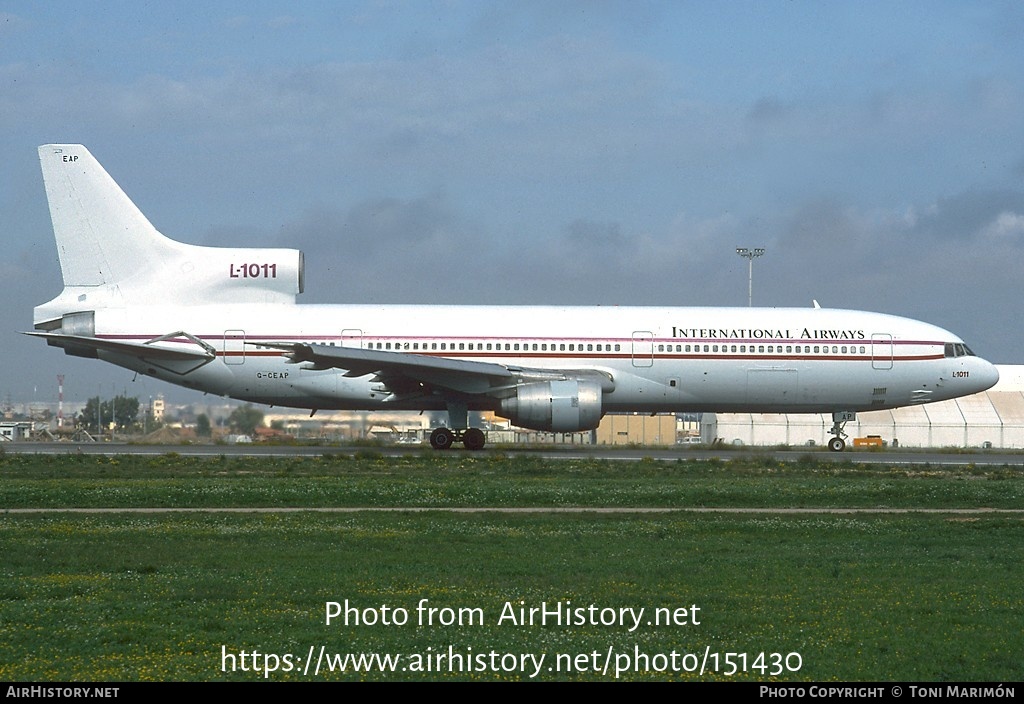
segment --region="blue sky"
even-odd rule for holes
[[[954,331],[993,362],[1023,363],[1016,326],[1024,224],[1024,5],[1011,2],[504,2],[0,3],[0,268],[5,284],[0,400],[23,402],[55,398],[55,374],[66,374],[66,397],[91,395],[103,384],[145,397],[162,391],[188,401],[187,392],[74,358],[16,333],[31,328],[31,308],[59,293],[60,277],[35,150],[40,143],[83,142],[162,232],[179,240],[210,245],[298,247],[307,254],[306,302],[415,302],[724,305],[746,304],[746,262],[735,255],[735,246],[764,246],[768,253],[755,263],[754,304],[862,308],[921,318]]]

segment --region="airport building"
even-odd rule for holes
[[[656,415],[634,413],[630,414],[610,414],[605,416],[595,434],[597,444],[606,445],[672,445],[677,443],[677,420],[675,414],[660,414]]]

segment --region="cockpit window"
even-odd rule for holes
[[[966,344],[960,343],[944,343],[944,355],[946,358],[966,356],[976,356],[970,348]]]

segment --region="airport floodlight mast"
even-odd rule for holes
[[[748,307],[752,307],[752,266],[754,258],[762,256],[765,252],[765,248],[755,248],[751,249],[743,247],[736,247],[736,253],[742,257],[747,258],[749,263],[748,272]]]

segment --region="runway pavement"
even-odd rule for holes
[[[500,447],[483,451],[479,454],[525,455],[553,460],[596,459],[615,461],[636,461],[640,460],[667,461],[716,458],[722,460],[769,457],[784,462],[799,462],[811,457],[820,461],[899,465],[967,465],[1024,467],[1024,452],[996,450],[973,451],[918,450],[909,448],[860,451],[848,450],[842,453],[832,453],[820,448],[789,449],[747,448],[696,449],[628,448],[571,445],[553,446],[534,445],[522,447]],[[249,444],[200,444],[154,445],[104,442],[98,443],[32,442],[0,442],[0,452],[54,455],[62,454],[159,455],[174,453],[184,456],[234,456],[299,457],[372,452],[386,456],[398,456],[437,453],[426,446],[281,445]],[[454,448],[445,452],[456,454],[469,452],[461,448]]]
[[[793,449],[747,448],[697,449],[619,448],[603,446],[532,446],[521,448],[505,447],[471,453],[475,456],[493,455],[542,457],[554,461],[580,459],[600,459],[612,461],[649,461],[672,462],[689,459],[697,460],[716,458],[723,461],[769,457],[782,462],[804,462],[810,457],[825,462],[899,466],[960,466],[967,465],[1024,468],[1024,453],[992,451],[962,452],[910,450],[852,451],[833,453],[820,449]],[[1024,509],[967,508],[963,509],[854,508],[832,507],[810,508],[608,507],[490,507],[468,508],[434,507],[326,507],[302,507],[124,508],[47,508],[1,509],[0,514],[53,512],[76,513],[284,512],[303,511],[325,512],[410,511],[583,513],[587,512],[652,513],[681,512],[704,513],[928,513],[961,514],[1024,513]],[[385,456],[434,455],[438,452],[425,446],[407,447],[236,444],[154,445],[111,443],[18,442],[0,444],[0,452],[23,454],[58,455],[64,454],[149,456],[172,454],[196,457],[311,457],[340,454],[353,455],[368,452]],[[470,453],[460,448],[444,452],[455,455]]]

